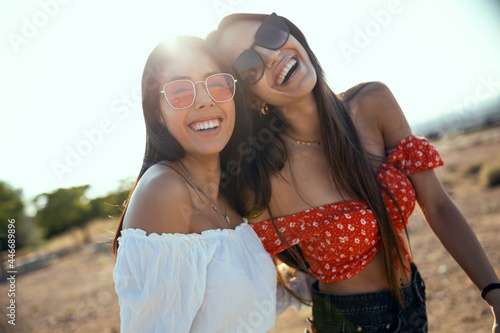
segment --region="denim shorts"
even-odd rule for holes
[[[350,295],[335,295],[320,293],[317,280],[312,287],[313,313],[313,325],[317,333],[330,333],[337,332],[341,333],[354,332],[382,332],[417,333],[427,332],[427,315],[425,301],[425,285],[415,265],[411,263],[412,275],[411,283],[400,287],[404,296],[403,307],[392,296],[390,290]]]

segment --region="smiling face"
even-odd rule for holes
[[[261,79],[254,84],[247,87],[261,100],[278,107],[287,105],[295,102],[307,95],[311,94],[317,79],[317,74],[307,53],[303,46],[291,34],[286,43],[280,48],[276,50],[268,49],[257,45],[253,48],[260,56],[264,62],[265,66],[265,71]],[[261,21],[246,20],[235,22],[230,24],[221,35],[218,45],[227,63],[233,65],[236,59],[246,50],[250,48],[255,39],[255,35],[261,24]]]
[[[171,52],[167,55],[166,64],[162,69],[157,79],[159,83],[158,99],[160,98],[160,109],[158,113],[158,120],[172,135],[180,144],[185,151],[186,155],[199,156],[218,154],[225,146],[233,133],[235,118],[235,105],[232,99],[226,102],[214,102],[207,91],[205,81],[209,76],[221,72],[217,65],[207,53],[197,50],[190,50],[190,52]],[[160,92],[163,90],[164,85],[175,80],[190,80],[195,84],[196,96],[192,105],[184,109],[174,109]],[[175,94],[182,93],[177,89],[169,92]]]

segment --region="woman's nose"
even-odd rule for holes
[[[264,61],[266,68],[271,68],[279,63],[279,58],[280,50],[274,50],[265,48],[258,45],[254,47],[254,50],[261,56]]]
[[[214,102],[210,96],[206,88],[205,84],[195,84],[196,93],[196,97],[194,105],[196,109],[200,110],[209,109],[214,106]],[[204,83],[203,81],[199,83]]]

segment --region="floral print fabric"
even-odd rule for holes
[[[281,234],[290,246],[298,244],[310,267],[310,272],[323,282],[334,282],[349,278],[359,272],[371,261],[382,245],[377,221],[372,211],[365,202],[354,200],[348,200],[329,204],[309,209],[292,215],[273,219]],[[395,148],[390,151],[385,161],[380,167],[376,174],[377,181],[390,192],[391,197],[383,190],[382,195],[390,217],[393,222],[397,232],[404,232],[404,226],[415,207],[415,191],[407,175],[443,165],[442,159],[434,146],[425,138],[412,135],[400,141]],[[286,245],[280,239],[271,221],[269,220],[252,225],[268,252],[272,256],[286,249]],[[401,215],[396,204],[392,201],[391,195],[397,202],[401,210]],[[406,251],[408,260],[411,264],[411,259]]]

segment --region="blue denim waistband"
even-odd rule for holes
[[[313,305],[322,306],[319,304],[328,304],[335,305],[336,311],[347,315],[352,314],[367,314],[384,310],[394,310],[400,308],[399,304],[392,295],[390,290],[383,290],[374,292],[358,294],[340,295],[333,295],[320,292],[318,286],[317,280],[312,286],[312,295]],[[425,298],[421,291],[425,286],[424,282],[419,273],[415,265],[411,263],[412,275],[411,282],[401,287],[401,291],[403,296],[403,308],[416,301],[420,303],[424,302]]]

